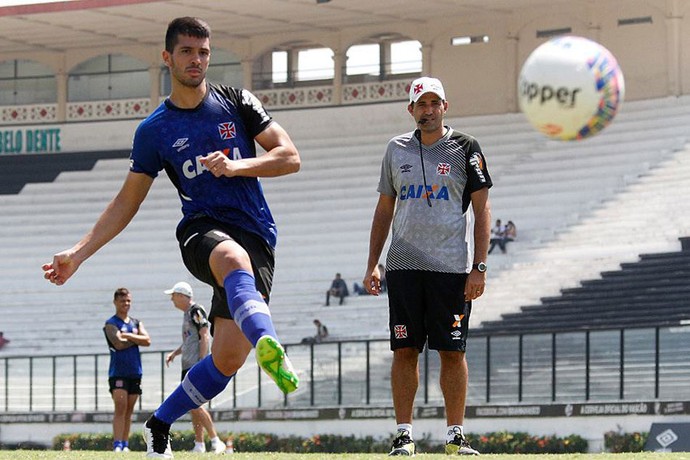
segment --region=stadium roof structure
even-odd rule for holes
[[[266,35],[280,34],[286,36],[311,31],[331,33],[359,26],[427,23],[435,18],[464,17],[480,14],[506,15],[523,8],[553,7],[558,4],[573,4],[571,0],[299,0],[81,0],[0,7],[0,48],[4,56],[40,52],[63,52],[81,48],[160,45],[163,32],[171,18],[182,16],[198,16],[207,20],[212,27],[215,39],[250,40]]]

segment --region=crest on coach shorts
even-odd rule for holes
[[[395,325],[394,328],[394,335],[396,339],[403,339],[408,337],[406,325]]]

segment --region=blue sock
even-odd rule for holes
[[[261,336],[268,335],[277,339],[277,337],[268,307],[256,287],[254,275],[244,270],[236,270],[227,275],[224,282],[230,312],[236,323],[254,347]]]
[[[226,376],[219,371],[213,362],[211,354],[207,356],[192,367],[178,387],[166,399],[159,407],[154,414],[156,418],[170,425],[187,412],[200,406],[214,397],[224,390],[233,376]]]
[[[123,449],[126,448],[128,448],[128,441],[126,440],[122,441],[121,440],[121,445]]]
[[[114,440],[113,443],[113,450],[119,447],[121,448],[123,447],[122,442],[123,441],[118,440]]]

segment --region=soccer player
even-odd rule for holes
[[[114,404],[113,431],[113,452],[126,452],[130,450],[128,444],[132,415],[136,402],[141,394],[142,365],[139,346],[150,346],[151,341],[143,323],[129,315],[132,299],[130,292],[125,288],[117,288],[112,299],[115,306],[115,314],[106,321],[103,329],[110,352],[109,377],[109,388]]]
[[[130,169],[122,187],[92,228],[76,245],[55,255],[52,262],[43,265],[44,278],[58,285],[64,284],[85,260],[122,231],[136,214],[159,171],[164,169],[179,192],[183,215],[177,231],[183,262],[194,276],[213,287],[214,292],[209,319],[213,336],[212,353],[191,368],[184,380],[146,422],[147,456],[153,458],[172,458],[169,440],[170,425],[185,413],[200,406],[220,393],[244,362],[253,347],[259,364],[285,394],[298,387],[298,378],[277,337],[268,306],[273,275],[276,226],[265,199],[258,178],[279,176],[297,172],[301,166],[299,154],[287,132],[269,116],[256,97],[246,90],[207,83],[206,76],[211,54],[210,27],[198,18],[184,17],[175,19],[168,26],[162,58],[170,71],[171,91],[169,97],[140,124],[134,136]],[[257,156],[255,141],[267,152]]]
[[[397,428],[390,455],[412,456],[415,452],[412,426],[413,404],[419,381],[418,356],[425,346],[438,351],[440,358],[440,384],[445,403],[447,426],[445,452],[450,455],[478,454],[464,438],[463,425],[468,376],[465,354],[468,325],[473,300],[481,296],[485,288],[487,251],[491,224],[488,191],[492,184],[480,146],[474,138],[443,125],[448,106],[442,82],[434,78],[423,77],[414,81],[410,87],[408,111],[417,125],[417,130],[392,138],[383,159],[378,190],[380,194],[372,222],[368,263],[363,283],[369,294],[378,295],[381,291],[381,275],[378,263],[392,223],[392,238],[387,258],[385,275],[388,287],[390,340],[393,357],[391,374],[392,392]],[[474,251],[471,250],[470,235],[474,238]]]

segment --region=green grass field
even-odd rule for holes
[[[690,460],[690,453],[644,453],[608,454],[564,454],[542,455],[531,454],[515,455],[481,455],[480,459],[491,460],[499,459],[520,460],[582,460],[586,459],[601,460]],[[142,452],[135,452],[120,454],[109,452],[83,451],[62,452],[56,451],[0,451],[0,460],[50,460],[59,459],[82,460],[95,460],[134,459],[145,458]],[[381,460],[389,458],[384,454],[298,454],[276,453],[236,453],[231,457],[235,460],[313,460],[321,459],[332,460]],[[179,452],[174,454],[177,460],[194,460],[216,458],[214,454],[196,454]],[[437,460],[450,458],[442,454],[418,454],[416,458]]]

